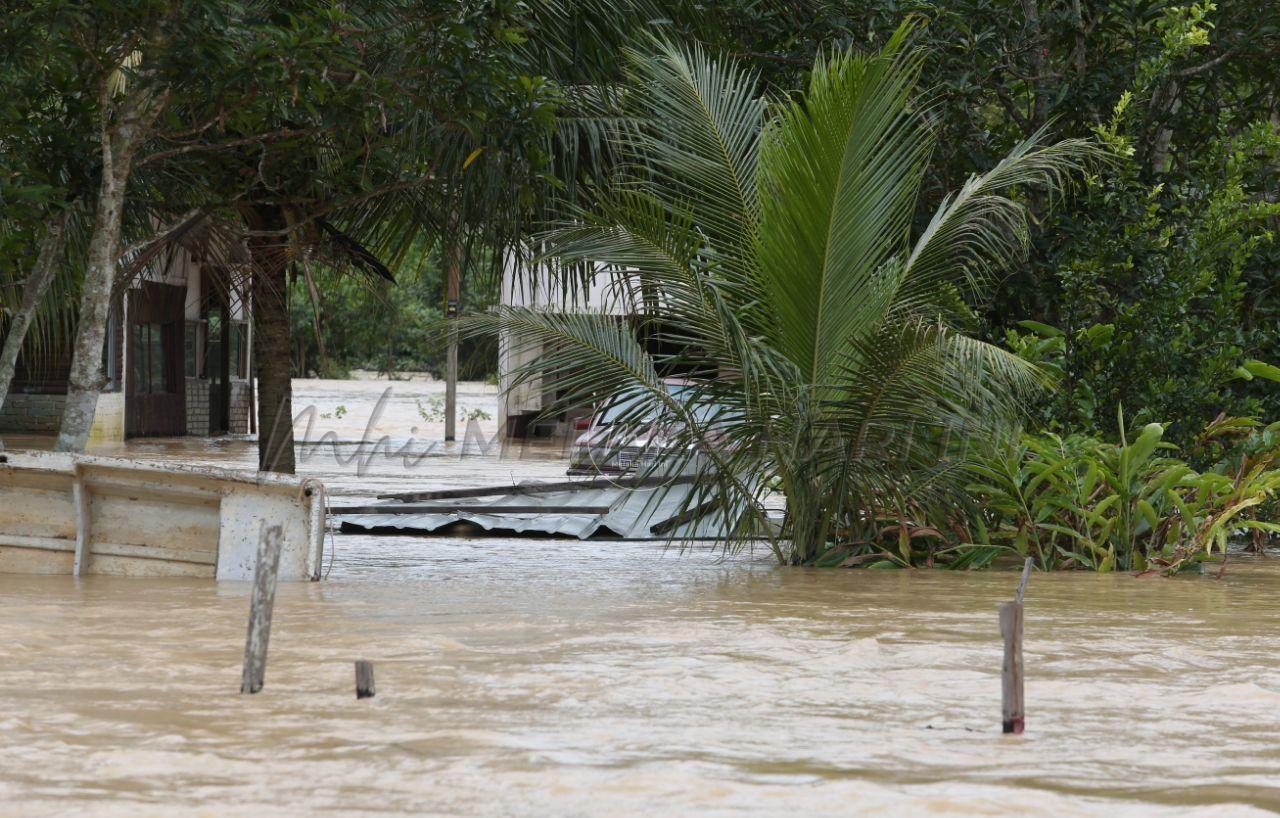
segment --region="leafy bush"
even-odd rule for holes
[[[1120,406],[1140,407],[1136,420],[1143,423],[1170,418],[1189,418],[1192,425],[1173,426],[1168,435],[1179,444],[1189,444],[1199,426],[1223,411],[1237,415],[1276,416],[1279,394],[1236,376],[1243,359],[1271,359],[1280,353],[1280,336],[1274,321],[1261,320],[1256,309],[1274,282],[1254,275],[1273,239],[1267,223],[1280,215],[1280,204],[1263,201],[1257,168],[1280,159],[1280,135],[1266,125],[1215,146],[1215,151],[1199,158],[1180,180],[1152,184],[1142,180],[1131,160],[1124,160],[1106,179],[1092,178],[1081,203],[1089,215],[1062,227],[1067,239],[1054,283],[1058,303],[1049,322],[1064,329],[1055,359],[1062,372],[1061,387],[1040,406],[1039,419],[1055,431],[1075,429],[1101,435]]]
[[[420,417],[427,422],[444,422],[447,418],[445,407],[445,398],[441,396],[435,396],[427,399],[425,403],[420,399],[415,400],[417,411]],[[469,408],[459,404],[457,408],[458,418],[464,422],[484,420],[492,420],[492,415],[483,409],[477,408]]]
[[[1217,554],[1225,554],[1229,538],[1250,531],[1258,544],[1280,531],[1280,524],[1258,518],[1280,491],[1280,469],[1273,467],[1280,452],[1280,422],[1263,428],[1251,418],[1219,418],[1202,433],[1194,446],[1220,454],[1214,466],[1200,473],[1169,453],[1175,448],[1164,440],[1165,426],[1150,422],[1132,440],[1121,431],[1119,443],[1108,443],[1089,436],[1024,435],[1019,444],[978,459],[970,487],[980,511],[971,518],[971,541],[948,549],[958,566],[980,566],[1007,552],[1033,557],[1042,569],[1075,568],[1173,572]]]

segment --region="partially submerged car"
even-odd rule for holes
[[[689,448],[689,442],[682,443],[675,427],[677,423],[652,396],[635,393],[623,393],[604,401],[590,416],[579,419],[574,429],[579,432],[570,451],[569,475],[620,475],[633,473],[687,471],[691,460],[700,456],[697,452],[681,451],[676,447]],[[685,380],[666,379],[663,386],[671,397],[685,405],[696,422],[712,427],[724,408],[705,400],[696,384]],[[711,434],[711,445],[721,445],[720,435]]]

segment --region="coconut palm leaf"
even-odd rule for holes
[[[765,203],[760,234],[761,282],[772,307],[771,342],[786,352],[810,383],[824,382],[852,336],[870,329],[882,316],[895,291],[901,268],[894,262],[907,233],[931,143],[921,115],[910,104],[922,57],[902,47],[903,29],[884,53],[868,57],[849,52],[819,61],[804,99],[791,102],[769,128],[762,157],[760,186]]]
[[[750,249],[760,212],[756,174],[765,105],[754,73],[731,62],[717,61],[698,46],[683,48],[658,40],[653,55],[632,51],[641,127],[630,133],[626,155],[643,167],[650,177],[651,190],[671,207],[691,210],[699,229],[721,256],[721,263],[743,273],[753,264]]]
[[[1023,256],[1030,236],[1029,214],[1024,204],[1011,196],[1013,189],[1055,190],[1063,187],[1071,175],[1100,160],[1093,142],[1074,138],[1048,145],[1046,128],[1042,128],[1017,146],[988,172],[971,176],[959,190],[945,197],[914,244],[903,269],[899,305],[919,309],[931,303],[941,281],[965,284],[970,295],[980,295],[992,281],[992,276]]]

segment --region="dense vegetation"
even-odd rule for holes
[[[705,399],[728,408],[710,437],[720,446],[728,426],[755,426],[744,437],[763,436],[775,450],[746,474],[767,475],[789,499],[782,559],[819,564],[984,564],[1002,552],[1033,553],[1042,567],[1173,570],[1223,551],[1227,537],[1253,531],[1255,544],[1274,532],[1273,426],[1238,445],[1260,447],[1255,459],[1210,458],[1201,429],[1245,429],[1279,413],[1280,336],[1272,229],[1277,221],[1277,101],[1275,91],[1257,78],[1276,68],[1277,19],[1261,4],[1105,7],[1025,3],[1023,20],[1010,20],[1003,3],[910,4],[930,22],[917,42],[927,51],[923,82],[936,89],[928,114],[939,139],[918,202],[912,233],[925,237],[945,192],[997,166],[1001,154],[1043,129],[1093,139],[1110,158],[1060,198],[1023,190],[1017,198],[1040,221],[1033,251],[988,301],[960,291],[945,313],[953,326],[1005,344],[1039,366],[1052,380],[1027,406],[1028,435],[991,439],[979,422],[933,429],[927,389],[909,414],[916,427],[895,439],[897,461],[879,461],[832,431],[831,416],[858,403],[845,377],[859,374],[860,359],[818,381],[838,398],[783,400],[788,392],[762,374],[780,371],[716,346],[736,332],[764,344],[784,321],[767,308],[754,336],[740,326],[706,331],[679,307],[690,300],[666,270],[650,299],[683,330],[688,347],[709,352],[716,371],[750,378],[734,398],[711,386]],[[766,82],[786,90],[800,84],[816,43],[851,42],[863,48],[884,42],[904,7],[863,3],[860,14],[794,18],[738,8],[746,23],[721,26],[715,43],[753,63]],[[678,259],[713,265],[701,278],[718,298],[716,321],[762,301],[780,310],[797,297],[721,280],[728,268],[722,249],[675,241]],[[712,240],[694,203],[714,189],[706,184],[648,208],[666,233],[647,236],[659,248],[686,222]],[[560,253],[635,267],[649,263],[634,249],[567,244]],[[659,146],[639,162],[658,181],[697,177],[697,165],[663,169],[677,149]],[[605,219],[645,208],[639,200],[609,205]],[[587,337],[586,326],[541,328],[546,335]],[[751,493],[753,486],[719,486],[720,497]],[[821,293],[798,273],[791,274],[796,290]],[[933,470],[919,470],[922,450],[937,454]],[[963,492],[944,490],[958,473],[968,476]],[[740,403],[764,392],[755,416]],[[802,376],[789,379],[801,392],[818,384]],[[626,339],[595,337],[598,352]],[[535,334],[530,316],[507,315]],[[635,360],[662,369],[661,354]],[[663,109],[655,120],[669,128],[673,112]],[[635,85],[650,88],[656,81],[642,72]]]
[[[1216,413],[1280,417],[1280,390],[1238,374],[1245,360],[1280,361],[1280,289],[1275,286],[1280,249],[1273,240],[1280,190],[1280,96],[1269,79],[1280,73],[1280,15],[1267,0],[1188,4],[1172,2],[1096,3],[1067,0],[1033,0],[1016,7],[988,0],[822,2],[798,3],[622,3],[617,15],[652,33],[700,41],[758,71],[763,85],[780,94],[801,87],[816,54],[824,48],[877,48],[910,13],[927,22],[916,39],[926,53],[920,84],[931,91],[931,124],[938,136],[916,217],[918,229],[946,191],[954,189],[1047,124],[1057,137],[1096,137],[1112,146],[1116,162],[1055,201],[1042,197],[1028,201],[1040,223],[1029,259],[1011,271],[987,305],[974,313],[972,328],[988,339],[1023,348],[1028,342],[1025,320],[1061,331],[1062,343],[1049,362],[1062,375],[1061,388],[1042,397],[1034,413],[1047,427],[1065,433],[1111,434],[1121,405],[1134,424],[1169,423],[1168,438],[1187,444]],[[586,9],[574,13],[573,29],[591,33],[600,50],[628,40]],[[547,73],[566,86],[574,80],[571,69],[549,65]],[[538,21],[529,21],[528,37],[539,37]],[[622,67],[610,65],[600,71],[621,76]],[[342,358],[344,345],[336,339],[334,357]],[[608,62],[597,53],[588,63]]]
[[[442,269],[437,251],[418,246],[411,249],[397,272],[395,282],[355,276],[321,265],[291,280],[289,298],[294,347],[293,358],[294,373],[300,377],[346,377],[356,368],[395,376],[404,372],[427,372],[438,378],[444,378],[446,347],[438,330],[444,317]],[[491,380],[496,376],[497,354],[495,338],[466,338],[460,342],[459,377],[464,380]],[[493,287],[482,277],[472,276],[463,280],[462,301],[470,311],[484,311],[495,302]]]

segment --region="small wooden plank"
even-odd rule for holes
[[[258,550],[247,635],[241,692],[255,694],[261,690],[264,683],[266,662],[278,568],[284,539],[281,525],[267,527],[265,521],[261,524]]]
[[[76,537],[75,556],[73,564],[73,576],[79,576],[87,569],[89,557],[91,534],[90,495],[80,468],[78,464],[74,469],[73,496],[73,503],[76,521]]]
[[[482,514],[568,514],[601,515],[611,512],[612,506],[556,506],[532,505],[434,504],[406,504],[364,505],[332,507],[329,512],[334,515],[387,515],[467,513]]]
[[[999,617],[1001,632],[1004,642],[1004,654],[1002,668],[1002,731],[1007,734],[1020,734],[1024,732],[1025,720],[1022,640],[1023,636],[1023,607],[1021,602],[1000,602]]]
[[[20,535],[0,534],[0,546],[36,550],[74,552],[76,546],[73,540],[51,537],[25,536]]]
[[[1028,582],[1033,566],[1033,558],[1028,556],[1025,560],[1023,569],[1015,597],[1016,602],[1021,603],[1023,599]]]
[[[375,691],[373,668],[373,663],[369,661],[357,660],[355,664],[355,675],[356,695],[357,699],[361,699],[374,697]]]
[[[471,488],[377,494],[378,499],[394,499],[407,501],[422,500],[461,499],[487,496],[524,495],[565,491],[595,490],[617,488],[643,488],[694,483],[696,478],[689,476],[666,477],[650,477],[639,478],[631,477],[605,478],[585,480],[514,484]]]

